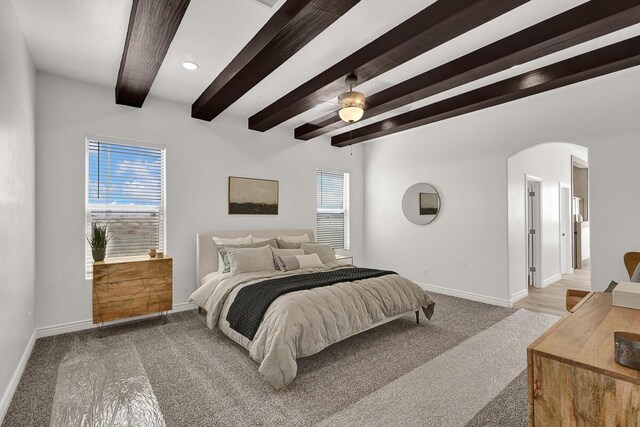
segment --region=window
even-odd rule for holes
[[[165,233],[164,177],[165,173],[165,149],[88,140],[86,148],[87,155],[86,166],[87,177],[86,192],[85,227],[88,236],[91,232],[91,224],[95,222],[102,224],[108,223],[108,227],[111,237],[107,249],[107,257],[146,255],[151,247],[164,251]],[[86,275],[89,279],[92,274],[92,256],[90,246],[86,243]]]
[[[349,250],[350,233],[349,230],[349,173],[336,171],[322,170],[318,169],[316,177],[317,197],[317,238],[318,242],[330,244],[335,250]]]

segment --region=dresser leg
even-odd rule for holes
[[[419,314],[419,310],[415,312],[416,316],[416,323],[418,324],[420,323]]]
[[[104,323],[102,322],[98,324],[97,325],[96,329],[99,338],[103,338],[104,336]]]

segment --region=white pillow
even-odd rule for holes
[[[236,249],[230,248],[227,251],[229,259],[231,274],[233,276],[244,273],[259,272],[275,272],[276,270],[273,259],[273,255],[269,245],[257,248],[240,248]]]
[[[214,242],[219,246],[230,245],[234,245],[249,244],[253,243],[252,241],[252,237],[253,236],[249,235],[245,237],[233,238],[229,238],[213,237]],[[224,266],[224,262],[220,253],[218,251],[218,268],[217,273],[223,273],[225,268]]]
[[[278,239],[288,243],[297,243],[310,242],[309,236],[306,234],[302,234],[304,235],[296,236],[289,236],[279,235]]]
[[[302,268],[319,267],[325,267],[317,253],[307,255],[297,255],[295,256],[299,263],[301,270]]]
[[[256,237],[252,235],[250,235],[251,239],[252,239],[252,243],[258,243],[266,241],[275,239],[274,237],[270,237],[266,238]]]

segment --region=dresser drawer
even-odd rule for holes
[[[136,279],[134,280],[94,285],[94,294],[100,304],[109,302],[118,301],[134,298],[149,291],[149,279]]]
[[[149,262],[149,272],[148,270],[149,277],[167,276],[171,276],[172,272],[172,259],[162,259],[160,260],[156,260],[152,262]]]
[[[98,277],[95,276],[95,269],[94,272],[94,281],[98,283],[105,283],[122,282],[130,280],[145,278],[149,277],[149,262],[132,262],[128,263],[107,265],[107,269],[102,268],[98,268]]]
[[[150,296],[148,295],[137,297],[119,301],[114,301],[100,304],[100,314],[101,322],[105,322],[125,318],[144,315],[155,312],[149,310],[150,306]]]

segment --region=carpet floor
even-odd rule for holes
[[[259,376],[258,367],[245,350],[220,333],[206,328],[204,316],[195,311],[171,314],[166,324],[155,320],[135,322],[104,329],[101,333],[92,330],[38,339],[2,426],[133,425],[201,426],[308,426],[316,424],[331,425],[418,425],[527,426],[526,346],[557,319],[552,316],[498,307],[432,293],[437,306],[433,319],[416,324],[413,314],[340,342],[313,356],[298,360],[298,377],[281,392],[276,392]],[[496,363],[495,354],[506,354],[505,363]]]

